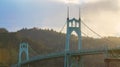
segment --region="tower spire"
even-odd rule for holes
[[[69,6],[67,6],[67,19],[69,19]]]
[[[79,8],[79,20],[81,20],[81,18],[80,7]]]

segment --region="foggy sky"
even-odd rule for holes
[[[62,26],[63,26],[66,21],[66,4],[60,1],[56,0],[0,0],[0,27],[2,27],[6,28],[10,31],[15,31],[20,29],[24,27],[30,28],[34,27],[43,28],[52,28],[56,30],[60,30]],[[90,27],[95,31],[102,35],[103,36],[119,36],[120,32],[119,30],[120,26],[120,19],[119,21],[120,12],[119,7],[120,7],[119,3],[120,4],[119,0],[82,0],[83,3],[81,5],[74,5],[76,4],[69,5],[70,7],[70,17],[74,17],[78,18],[78,7],[80,6],[81,8],[81,16],[83,21]],[[82,25],[82,31],[89,35],[90,36],[95,36],[94,34],[89,31]]]

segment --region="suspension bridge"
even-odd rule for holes
[[[66,24],[67,24],[66,42],[65,46],[65,50],[62,52],[53,53],[45,55],[38,55],[33,57],[29,57],[29,46],[31,46],[27,43],[26,42],[20,43],[19,52],[18,62],[17,63],[12,65],[11,67],[21,67],[27,64],[29,65],[26,67],[30,67],[29,63],[30,64],[33,64],[31,63],[36,62],[49,59],[53,59],[63,57],[64,59],[64,67],[84,67],[83,63],[82,59],[83,61],[83,56],[89,55],[100,54],[104,54],[105,56],[106,67],[109,67],[109,62],[112,61],[120,61],[119,56],[120,56],[119,53],[115,52],[117,53],[113,52],[113,50],[119,50],[119,48],[109,48],[106,46],[103,47],[105,48],[95,49],[90,49],[88,50],[82,49],[82,34],[81,36],[82,32],[84,34],[86,34],[81,31],[81,24],[85,25],[87,28],[98,36],[101,37],[101,35],[100,35],[94,31],[88,26],[83,22],[82,21],[80,15],[80,11],[79,13],[79,17],[78,19],[74,18],[70,19],[69,16],[69,8],[68,6],[68,10],[67,14],[68,12],[67,20]],[[78,37],[78,50],[73,51],[71,50],[70,49],[70,38],[71,34],[74,30],[77,33]],[[23,62],[22,59],[22,54],[24,51],[26,55],[26,58]],[[109,41],[108,39],[107,41]]]

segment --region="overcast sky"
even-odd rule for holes
[[[16,31],[22,28],[30,28],[34,27],[43,28],[51,28],[56,30],[60,30],[62,26],[63,26],[66,21],[66,8],[67,4],[65,4],[65,0],[0,0],[0,27],[6,28],[10,31]],[[78,18],[78,8],[80,5],[81,9],[81,12],[82,20],[91,28],[95,31],[102,35],[103,36],[119,36],[120,34],[120,1],[118,0],[80,0],[76,0],[75,4],[70,5],[69,3],[70,9],[70,17],[74,17]],[[93,34],[83,26],[82,27],[82,31],[89,35],[90,36],[96,36]]]

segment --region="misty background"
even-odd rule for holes
[[[119,32],[120,26],[119,18],[120,12],[120,1],[118,0],[79,0],[79,4],[67,4],[63,1],[65,0],[0,0],[0,26],[1,28],[5,28],[12,32],[19,30],[23,28],[31,28],[35,27],[42,28],[51,28],[55,30],[59,31],[66,21],[66,10],[67,6],[70,6],[70,16],[71,18],[74,17],[78,18],[78,9],[80,6],[81,10],[81,16],[83,21],[91,28],[95,31],[103,36],[120,36],[120,30]],[[86,33],[87,35],[95,37],[97,36],[95,35],[84,27],[83,25],[82,27],[82,31]],[[65,32],[65,27],[64,30],[63,32]]]

